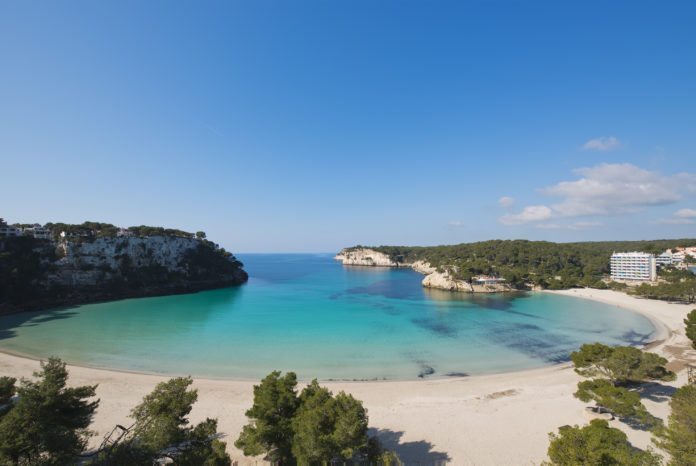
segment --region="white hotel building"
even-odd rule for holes
[[[611,276],[612,280],[627,281],[653,281],[657,280],[656,261],[655,255],[639,252],[626,252],[624,253],[614,253],[611,257]]]

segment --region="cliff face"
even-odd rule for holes
[[[422,284],[425,287],[453,291],[472,292],[474,291],[472,285],[465,281],[452,278],[447,272],[436,272],[429,274],[423,279]]]
[[[395,267],[409,267],[411,264],[401,264],[394,261],[386,254],[366,248],[362,248],[358,249],[345,249],[335,256],[334,259],[339,260],[345,265],[364,266]]]
[[[74,243],[70,242],[63,242],[57,245],[58,254],[64,256],[53,263],[53,271],[47,275],[47,285],[80,286],[94,286],[117,279],[128,280],[130,276],[139,271],[148,270],[155,273],[150,279],[157,280],[156,274],[167,274],[177,282],[198,281],[202,278],[191,262],[194,255],[205,254],[207,248],[214,254],[214,249],[198,240],[190,238],[156,236],[141,238],[136,237],[124,238],[98,238],[91,242]],[[216,270],[216,275],[207,278],[228,282],[232,284],[245,281],[245,274],[240,266],[235,266],[235,257],[230,257],[209,265]],[[226,266],[228,261],[231,266]]]
[[[347,265],[374,266],[387,267],[410,267],[414,270],[425,275],[422,283],[423,287],[454,291],[477,293],[488,293],[513,291],[512,287],[505,283],[491,284],[477,284],[455,278],[447,271],[439,271],[427,262],[420,260],[412,262],[397,262],[393,260],[386,254],[367,248],[344,249],[333,258]]]
[[[492,293],[513,291],[512,287],[505,283],[489,284],[478,284],[456,279],[450,276],[449,272],[435,272],[428,275],[423,279],[422,284],[424,287],[455,291],[478,293]]]
[[[63,240],[58,242],[21,238],[4,241],[0,275],[19,266],[19,277],[13,277],[8,273],[8,282],[15,280],[17,284],[7,283],[0,290],[0,312],[6,312],[129,297],[175,294],[236,285],[246,282],[248,277],[241,263],[235,257],[208,241],[191,238],[168,236],[144,237],[101,237],[86,241]]]

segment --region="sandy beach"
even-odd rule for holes
[[[556,431],[559,426],[586,423],[583,413],[584,404],[572,396],[579,378],[569,364],[504,374],[416,381],[352,382],[324,383],[333,391],[343,390],[362,400],[369,411],[370,425],[386,447],[395,449],[407,464],[506,465],[537,465],[545,459],[549,432]],[[683,318],[694,306],[639,299],[615,291],[580,289],[554,292],[560,294],[599,301],[645,314],[655,325],[657,343],[649,348],[668,358],[673,369],[680,370],[686,360],[696,361],[696,352],[692,351],[684,334]],[[97,433],[91,444],[98,444],[103,436],[117,424],[129,424],[128,413],[153,387],[166,377],[70,366],[70,384],[99,384],[97,392],[101,402],[92,429]],[[225,433],[230,454],[240,465],[261,463],[259,459],[246,458],[232,445],[246,421],[244,411],[251,406],[253,383],[244,381],[195,379],[199,397],[192,413],[193,422],[217,416],[220,431]],[[0,353],[0,374],[28,378],[38,367],[38,361]],[[650,435],[613,421],[613,425],[624,430],[636,446],[645,447],[650,444]],[[655,396],[653,400],[645,400],[646,407],[657,416],[666,417],[668,410],[667,397]],[[681,371],[674,387],[684,383],[685,373]]]

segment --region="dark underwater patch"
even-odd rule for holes
[[[526,317],[536,319],[540,319],[541,317],[540,316],[516,310],[510,309],[504,309],[503,311],[507,313],[518,315]]]
[[[427,365],[423,365],[420,372],[418,373],[418,377],[420,378],[424,378],[435,373],[435,369],[432,367]]]
[[[650,334],[644,334],[640,333],[630,330],[621,335],[620,339],[627,344],[633,346],[638,346],[646,344],[650,342]]]
[[[441,321],[435,319],[427,318],[415,318],[410,320],[412,323],[420,327],[438,335],[451,338],[456,338],[458,333],[455,328]]]
[[[369,285],[351,288],[345,291],[350,294],[364,294],[381,296],[394,299],[422,299],[423,295],[423,291],[419,281],[414,282],[414,279],[406,278],[396,279],[392,278],[378,281]]]
[[[569,341],[561,336],[551,333],[536,325],[521,323],[501,323],[491,327],[486,337],[497,344],[514,350],[536,359],[551,363],[568,362],[570,354],[576,347],[575,342]]]

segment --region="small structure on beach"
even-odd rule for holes
[[[491,276],[477,276],[472,279],[472,283],[478,285],[498,285],[503,284],[507,281],[503,278]]]

